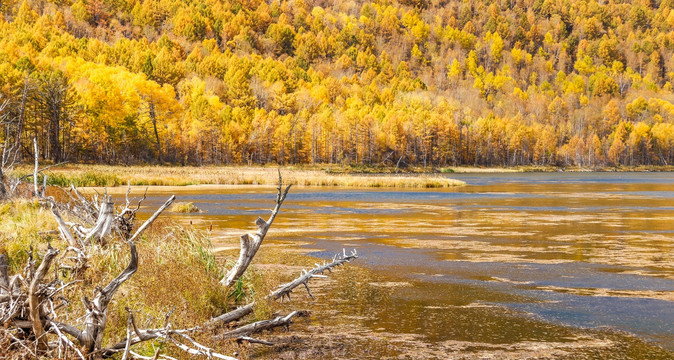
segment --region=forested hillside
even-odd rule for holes
[[[116,0],[0,0],[0,103],[4,102],[5,141],[18,132],[26,158],[32,153],[32,138],[37,137],[41,154],[56,162],[64,160],[124,163],[173,163],[188,164],[325,163],[435,166],[454,165],[558,165],[585,166],[665,164],[674,163],[674,0],[625,2],[612,0],[405,1]]]

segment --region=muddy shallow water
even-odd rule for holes
[[[260,350],[258,356],[298,358],[332,357],[489,358],[567,358],[674,358],[674,173],[546,173],[542,174],[453,174],[454,178],[466,181],[468,186],[440,190],[313,188],[293,188],[266,241],[280,249],[300,250],[306,254],[325,259],[343,248],[356,248],[362,257],[355,264],[363,267],[362,284],[347,286],[328,281],[338,295],[324,296],[310,304],[315,310],[311,320],[298,321],[299,337],[287,343],[313,343],[302,338],[331,334],[318,342],[333,351],[299,354],[291,344],[285,350]],[[151,190],[148,205],[161,203],[168,191],[177,194],[179,201],[193,201],[204,213],[172,215],[183,221],[214,229],[214,247],[238,247],[238,236],[259,215],[266,215],[276,195],[273,187],[216,188],[200,188]]]

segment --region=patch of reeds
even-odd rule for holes
[[[200,212],[200,209],[192,202],[175,202],[171,207],[169,211],[177,213],[193,213]]]

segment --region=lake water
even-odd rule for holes
[[[514,174],[451,174],[453,178],[463,180],[469,185],[452,189],[407,190],[394,189],[293,188],[266,241],[293,245],[311,256],[330,259],[335,252],[355,248],[362,257],[354,263],[371,271],[374,287],[387,289],[357,299],[342,294],[332,303],[343,316],[358,323],[363,333],[379,334],[391,344],[402,334],[413,336],[414,344],[428,348],[428,357],[441,357],[441,353],[474,354],[539,354],[621,358],[674,358],[674,173],[520,173]],[[214,226],[214,246],[237,246],[242,229],[253,229],[252,222],[256,216],[267,216],[275,198],[275,189],[267,187],[227,189],[205,188],[173,191],[181,201],[191,201],[205,212],[191,215],[171,215],[201,226]],[[167,194],[153,191],[147,204],[158,206]]]

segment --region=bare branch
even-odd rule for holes
[[[125,199],[125,205],[118,213],[115,217],[115,223],[121,236],[126,239],[131,237],[131,235],[136,215],[136,212],[140,209],[141,203],[145,200],[147,196],[147,192],[148,188],[146,187],[145,191],[142,198],[138,202],[137,206],[134,208],[130,208],[130,199],[129,197],[131,189],[130,182],[127,188]]]
[[[76,200],[80,205],[76,208],[81,211],[83,216],[89,221],[94,222],[98,211],[92,202],[87,200],[78,190],[72,183],[71,185],[71,191],[69,194],[72,200]],[[73,198],[72,193],[76,194]]]
[[[80,359],[85,360],[86,360],[82,353],[81,352],[73,342],[64,335],[61,331],[58,326],[52,326],[49,330],[54,330],[62,344],[63,344],[74,351],[79,357]]]
[[[335,256],[332,261],[332,262],[321,265],[317,264],[316,267],[309,271],[303,270],[302,274],[292,281],[279,286],[277,290],[273,291],[268,297],[275,300],[277,299],[287,297],[290,299],[290,294],[297,286],[304,285],[310,297],[313,297],[309,289],[308,282],[313,278],[320,277],[324,277],[323,273],[353,260],[358,258],[356,250],[354,249],[351,254],[347,255],[344,249],[342,256]]]
[[[181,333],[170,332],[166,337],[168,340],[181,349],[192,355],[197,355],[206,356],[209,358],[215,358],[225,360],[237,360],[235,358],[220,354],[214,351],[210,348],[204,346],[198,343],[186,335]],[[170,336],[175,334],[191,342],[194,347],[193,348],[182,343]]]
[[[49,327],[50,331],[52,327],[57,327],[60,331],[64,332],[69,335],[70,335],[79,340],[82,336],[82,332],[80,330],[73,326],[66,324],[61,323],[57,321],[51,320],[47,320],[46,322]]]
[[[164,210],[170,206],[175,199],[175,195],[172,195],[150,218],[144,222],[134,234],[129,241],[134,241],[145,231],[147,227],[153,223],[156,219]]]
[[[29,306],[29,316],[32,323],[32,327],[34,335],[37,341],[38,350],[43,351],[47,349],[47,344],[46,337],[44,337],[44,328],[42,322],[42,317],[40,305],[41,300],[38,294],[39,287],[50,266],[52,261],[59,251],[54,249],[49,246],[48,252],[45,255],[42,262],[33,276],[30,285],[28,294]]]
[[[66,240],[70,246],[74,248],[78,248],[82,246],[75,238],[71,232],[69,228],[61,216],[57,209],[52,206],[52,212],[57,222],[58,228],[62,238]]]
[[[6,254],[0,254],[0,295],[4,294],[5,292],[10,293],[9,282],[10,282],[8,274],[8,260]]]
[[[58,163],[46,166],[30,174],[27,174],[23,176],[17,180],[22,181],[30,177],[35,176],[36,172],[38,174],[43,172],[51,168],[60,166],[69,163],[69,161],[63,161]]]
[[[87,313],[85,317],[85,328],[78,339],[83,346],[90,352],[100,349],[107,318],[107,307],[112,298],[121,285],[133,275],[137,271],[138,265],[138,258],[135,245],[132,241],[128,241],[131,257],[129,263],[125,269],[103,289],[99,290],[98,294],[93,301],[83,300],[87,309]]]
[[[277,195],[276,204],[271,214],[270,218],[266,221],[259,216],[255,222],[258,228],[256,234],[245,234],[240,237],[240,253],[237,261],[233,267],[221,281],[224,286],[228,287],[235,283],[243,274],[256,254],[268,230],[271,226],[283,203],[292,184],[290,184],[283,190],[282,176],[279,169],[279,181],[277,189]]]
[[[255,302],[252,302],[248,304],[226,313],[213,318],[204,324],[204,327],[210,327],[215,326],[219,324],[227,324],[234,321],[238,320],[249,314],[253,312],[253,309]]]
[[[219,325],[227,324],[240,319],[249,314],[253,311],[254,302],[238,308],[234,310],[213,318],[207,322],[201,327],[196,327],[188,329],[178,330],[172,330],[173,333],[183,333],[194,332]],[[128,338],[108,348],[103,350],[103,353],[108,354],[121,351],[128,341],[132,346],[141,342],[164,337],[165,335],[165,329],[155,329],[139,330],[132,315],[131,320],[135,335],[135,336],[129,340]]]
[[[25,345],[23,341],[17,338],[12,334],[9,332],[6,333],[13,339],[15,343],[17,343],[26,350],[34,357],[32,358],[38,358],[35,352]]]
[[[38,186],[38,177],[37,177],[39,165],[39,150],[36,138],[33,138],[34,156],[34,172],[33,176],[34,190],[34,195],[37,196],[39,195]]]
[[[87,230],[84,236],[84,240],[92,238],[96,239],[101,240],[111,232],[114,218],[113,209],[113,204],[111,196],[107,195],[104,195],[99,207],[99,211],[97,219],[95,225],[91,229]]]
[[[269,346],[273,346],[275,344],[274,343],[267,341],[250,337],[248,336],[242,336],[237,339],[237,343],[238,341],[240,343],[245,341],[245,342],[261,344]]]
[[[127,307],[127,310],[129,313],[127,321],[127,335],[126,342],[123,355],[121,360],[126,360],[129,354],[131,342],[132,322],[132,315],[129,309]]]
[[[230,339],[236,339],[242,337],[251,335],[265,330],[269,330],[278,327],[286,327],[290,325],[293,317],[295,317],[299,312],[294,311],[284,317],[283,316],[279,316],[273,319],[259,321],[242,326],[215,337],[217,340]]]

